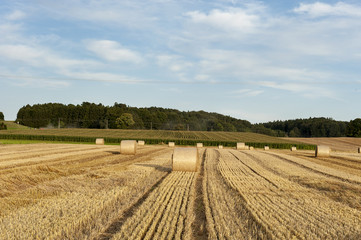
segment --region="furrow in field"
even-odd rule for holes
[[[307,152],[298,151],[297,153],[291,154],[295,156],[306,160],[318,164],[331,168],[349,173],[360,176],[361,178],[361,155],[356,153],[349,153],[331,152],[331,156],[327,157],[319,158],[314,157],[314,155],[312,152],[311,154]]]
[[[361,184],[361,176],[355,175],[348,172],[342,171],[336,168],[334,168],[317,163],[317,161],[319,161],[326,162],[323,160],[321,160],[317,158],[310,159],[306,159],[299,157],[297,157],[280,153],[267,152],[266,154],[272,155],[285,161],[287,161],[296,165],[307,169],[314,172],[322,174],[328,177],[340,180],[349,182],[355,184]]]
[[[221,160],[218,151],[213,149],[207,149],[204,167],[204,178],[203,185],[204,203],[207,222],[208,236],[211,239],[242,239],[257,238],[268,239],[270,236],[262,226],[256,221],[248,210],[239,194],[231,188],[227,186],[219,172],[220,164]]]
[[[4,157],[9,155],[14,156],[14,154],[35,153],[39,154],[37,153],[48,152],[46,151],[51,150],[58,149],[56,150],[65,149],[70,149],[72,145],[75,149],[76,148],[75,146],[80,144],[78,144],[74,145],[75,144],[69,145],[58,144],[58,146],[53,144],[27,144],[23,145],[19,144],[20,145],[4,145],[4,146],[0,148],[0,159]]]
[[[342,236],[346,233],[350,236],[361,234],[361,212],[327,198],[317,192],[303,187],[279,176],[264,168],[251,158],[241,152],[233,151],[232,154],[228,153],[224,153],[224,158],[219,158],[222,165],[221,173],[230,184],[233,187],[242,195],[251,210],[258,219],[272,235],[278,239],[288,239],[293,237],[300,238],[309,238],[322,239],[331,237],[338,238]],[[254,170],[253,175],[243,176],[237,173],[232,169],[241,169],[250,168]],[[261,174],[264,178],[259,177]]]
[[[168,173],[162,168],[169,165],[170,157],[170,151],[165,157],[150,159],[143,163],[138,163],[129,165],[127,170],[117,171],[117,165],[113,165],[112,171],[104,171],[100,178],[94,178],[88,175],[84,175],[72,176],[65,179],[60,179],[42,186],[36,188],[43,191],[54,191],[53,195],[45,195],[31,204],[21,208],[16,208],[7,212],[7,214],[0,217],[0,239],[8,238],[15,239],[88,239],[96,236],[111,222],[118,216],[131,206],[160,179]],[[142,183],[140,186],[138,182]]]
[[[261,152],[255,151],[243,152],[267,170],[272,172],[280,176],[305,187],[313,189],[336,201],[346,204],[351,207],[361,210],[361,185],[348,183],[339,179],[333,179],[318,172],[310,171],[309,169],[301,167],[290,162]]]
[[[167,226],[166,220],[173,219],[173,223],[177,223],[180,213],[181,215],[180,209],[184,208],[182,205],[178,207],[176,205],[180,202],[186,205],[188,201],[182,201],[182,198],[189,193],[189,190],[194,178],[195,173],[185,172],[172,172],[149,196],[131,217],[124,222],[119,232],[114,235],[112,239],[151,239],[155,236],[160,237],[165,237],[168,239],[172,239],[176,233],[174,226]],[[184,222],[179,222],[182,224],[176,228],[183,228]]]

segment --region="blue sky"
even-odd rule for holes
[[[220,0],[216,1],[200,0],[151,0],[145,1],[129,0],[64,0],[60,1],[34,0],[1,0],[0,7],[0,109],[8,120],[14,120],[19,108],[27,104],[54,102],[80,104],[84,101],[112,105],[116,102],[138,107],[156,106],[187,111],[198,110],[221,113],[256,123],[277,120],[316,117],[331,117],[337,120],[350,120],[360,117],[361,83],[361,3],[355,0],[341,1],[307,1],[285,0],[254,1]]]

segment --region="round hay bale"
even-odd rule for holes
[[[223,145],[219,145],[218,148],[219,149],[223,149]]]
[[[170,147],[175,147],[175,142],[169,142],[168,145]]]
[[[270,149],[269,146],[264,146],[264,150],[267,151]]]
[[[291,151],[297,151],[297,148],[294,146],[292,146],[291,149]]]
[[[203,143],[197,143],[196,147],[197,145],[197,148],[202,148],[203,147]]]
[[[358,153],[361,153],[361,147],[358,148]]]
[[[172,170],[175,171],[179,171],[196,172],[197,170],[198,165],[199,161],[198,150],[197,148],[175,148],[173,153],[172,162]]]
[[[136,154],[137,145],[137,141],[133,140],[122,140],[120,144],[120,152],[121,154],[134,155]]]
[[[138,145],[140,146],[144,146],[145,145],[145,141],[141,140],[138,140]]]
[[[318,157],[328,157],[330,154],[330,148],[329,146],[321,145],[317,145],[316,151],[315,152],[315,156]]]
[[[237,144],[236,149],[239,150],[244,150],[245,148],[245,143],[237,142]]]
[[[250,145],[249,150],[254,150],[254,148],[255,147],[251,146]]]
[[[245,150],[249,150],[249,146],[247,145],[245,145]]]
[[[96,145],[104,145],[104,139],[102,138],[97,138],[96,141]]]

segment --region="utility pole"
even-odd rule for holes
[[[108,119],[105,119],[106,127],[107,130],[108,128]]]

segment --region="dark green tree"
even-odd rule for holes
[[[0,120],[4,121],[4,115],[1,111],[0,114]]]
[[[133,115],[129,113],[123,113],[121,116],[116,119],[116,122],[117,128],[123,129],[127,129],[134,125],[135,123],[135,121],[133,119]]]
[[[353,120],[352,120],[348,123],[346,133],[347,131],[347,136],[352,137],[361,137],[361,118],[357,118]]]

